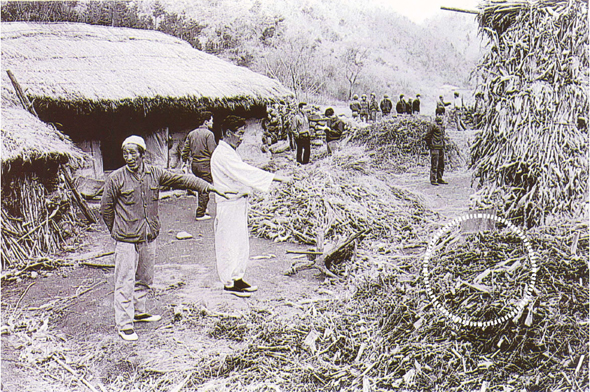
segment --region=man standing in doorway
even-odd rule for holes
[[[188,134],[182,153],[182,159],[184,163],[191,157],[191,168],[194,175],[204,180],[211,185],[213,181],[211,175],[210,162],[211,156],[217,144],[212,130],[213,121],[211,112],[207,111],[203,113],[204,117],[204,123],[199,127]],[[196,212],[196,221],[211,219],[211,216],[207,214],[207,207],[209,200],[209,193],[201,190],[198,194],[198,206]]]
[[[441,116],[436,116],[435,123],[430,126],[429,130],[425,136],[424,139],[431,153],[431,161],[430,180],[431,184],[437,186],[440,184],[448,184],[443,178],[444,170],[444,157],[445,135],[445,128],[443,124],[443,120]]]
[[[252,166],[242,161],[236,150],[241,143],[245,123],[244,119],[230,114],[222,123],[222,130],[223,138],[214,152],[211,159],[211,170],[215,187],[221,190],[230,191],[238,191],[236,196],[225,199],[217,198],[217,212],[215,220],[215,247],[217,263],[217,270],[225,291],[240,297],[248,297],[258,288],[247,283],[243,280],[249,258],[248,218],[248,197],[253,190],[268,192],[272,181],[290,182],[292,178],[277,175]]]
[[[101,210],[103,219],[115,242],[115,280],[114,301],[115,319],[119,335],[125,340],[137,340],[138,336],[133,328],[134,322],[151,322],[160,320],[161,316],[147,313],[146,301],[150,286],[153,282],[156,253],[156,240],[160,229],[158,211],[159,189],[164,186],[191,190],[214,192],[225,198],[225,194],[217,191],[212,185],[201,179],[190,175],[176,174],[161,168],[145,164],[144,159],[146,145],[143,138],[134,135],[126,138],[122,145],[123,157],[127,165],[118,169],[109,176],[105,183],[101,204]]]

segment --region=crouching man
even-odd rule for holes
[[[160,227],[158,212],[159,189],[164,186],[199,191],[215,192],[221,196],[227,197],[205,181],[194,176],[178,174],[143,163],[146,147],[144,139],[138,136],[129,136],[122,144],[123,157],[127,165],[113,172],[106,181],[101,202],[101,211],[105,223],[115,241],[115,280],[114,301],[115,319],[119,334],[125,340],[137,340],[138,337],[133,328],[134,322],[146,322],[159,321],[162,316],[147,314],[146,301],[150,286],[153,282],[156,253],[156,245],[155,240],[159,233]]]

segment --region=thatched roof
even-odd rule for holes
[[[12,165],[18,163],[19,167],[24,163],[31,163],[35,161],[55,161],[63,163],[67,162],[74,167],[80,164],[86,155],[74,145],[71,140],[27,111],[11,104],[3,99],[1,113],[2,120],[1,129],[1,136],[2,142],[0,153],[3,174],[9,171]]]
[[[533,2],[523,1],[487,1],[480,6],[480,32],[489,39],[490,49],[477,66],[478,89],[485,101],[484,127],[472,145],[472,159],[476,177],[482,187],[480,194],[483,202],[496,204],[504,215],[525,222],[530,225],[541,223],[550,215],[581,215],[588,199],[588,136],[587,117],[589,110],[589,74],[588,1],[564,0],[542,0]]]
[[[178,105],[194,106],[203,103],[207,106],[230,107],[234,105],[245,106],[282,98],[291,95],[290,91],[274,80],[195,49],[186,42],[160,32],[125,28],[118,28],[72,23],[61,23],[49,24],[15,22],[2,24],[2,68],[11,70],[30,97],[41,101],[46,100],[59,101],[67,105],[82,103],[112,107],[122,103],[131,103],[149,110],[149,106],[165,101]],[[3,83],[8,80],[3,72]]]

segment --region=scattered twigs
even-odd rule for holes
[[[15,317],[14,316],[19,307],[20,303],[30,288],[31,287],[35,284],[35,282],[31,282],[23,292],[16,303],[12,312],[11,317]]]
[[[79,376],[71,367],[61,360],[54,354],[53,353],[52,357],[59,365],[73,375],[76,380],[83,383],[86,386],[92,391],[95,392],[99,392],[98,390],[83,377]]]
[[[72,305],[74,300],[87,293],[94,290],[99,286],[105,284],[107,281],[100,281],[95,283],[88,287],[83,289],[79,288],[77,292],[73,295],[65,298],[61,297],[52,300],[38,307],[30,307],[29,310],[44,310],[48,311],[55,310],[62,310]]]

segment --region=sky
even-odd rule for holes
[[[439,9],[442,6],[465,9],[476,10],[477,6],[480,2],[476,0],[372,0],[376,3],[397,13],[405,16],[414,22],[420,24],[426,19],[437,15],[438,14],[450,12]]]

